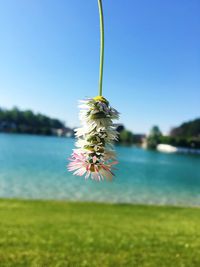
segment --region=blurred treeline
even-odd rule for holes
[[[195,119],[195,120],[187,122],[184,123],[179,126],[172,129],[168,135],[163,135],[158,126],[153,126],[148,135],[149,136],[135,134],[130,131],[129,131],[124,128],[119,130],[119,140],[121,143],[130,144],[143,145],[145,144],[148,148],[152,149],[156,149],[157,145],[160,144],[168,144],[177,147],[192,148],[196,148],[200,149],[200,119]]]
[[[17,108],[14,108],[10,110],[8,110],[0,108],[0,132],[21,133],[36,134],[51,135],[53,129],[65,128],[64,123],[63,123],[57,119],[53,119],[39,113],[37,114],[33,113],[31,110],[21,111]]]

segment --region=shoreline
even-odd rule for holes
[[[2,201],[13,202],[17,201],[20,202],[27,202],[46,203],[52,203],[75,204],[84,204],[93,205],[117,206],[121,206],[140,207],[145,207],[162,208],[166,208],[195,209],[200,209],[200,204],[198,205],[191,205],[171,204],[166,204],[146,203],[142,203],[120,202],[116,202],[96,201],[78,200],[58,199],[53,199],[47,198],[49,199],[35,198],[21,198],[9,197],[11,198],[0,197],[0,204]]]

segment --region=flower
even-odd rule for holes
[[[108,101],[102,96],[98,96],[96,97],[80,101],[80,118],[82,127],[75,130],[77,139],[76,145],[77,149],[74,149],[73,153],[72,153],[68,167],[68,171],[74,171],[74,175],[80,176],[85,175],[86,179],[90,177],[95,180],[99,181],[104,179],[104,177],[110,181],[114,175],[112,171],[113,167],[117,162],[115,159],[115,154],[112,148],[113,141],[117,140],[118,134],[113,125],[113,119],[118,119],[119,113],[115,109],[110,106]]]

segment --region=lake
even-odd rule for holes
[[[74,146],[74,139],[65,138],[23,135],[0,134],[0,198],[50,199],[60,199],[76,201],[116,202],[123,203],[164,204],[195,206],[200,206],[200,155],[172,154],[165,154],[154,151],[150,151],[134,147],[130,147],[116,146],[119,162],[116,176],[112,182],[105,181],[97,182],[90,180],[86,180],[82,177],[74,176],[66,170],[67,159],[70,155],[71,151]]]

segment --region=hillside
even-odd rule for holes
[[[200,137],[200,118],[197,118],[197,119],[187,122],[182,123],[180,126],[176,127],[171,130],[170,135],[174,137],[185,137],[189,138],[194,137]]]

